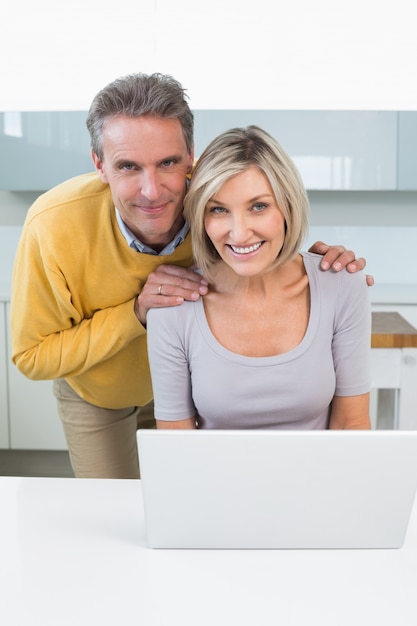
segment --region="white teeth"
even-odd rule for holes
[[[262,243],[263,242],[258,243],[248,247],[238,247],[231,245],[230,246],[235,253],[242,254],[247,254],[253,252],[257,250],[261,247]]]

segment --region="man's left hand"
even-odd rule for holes
[[[355,257],[355,253],[341,245],[334,246],[330,246],[320,241],[313,244],[309,249],[309,251],[323,256],[321,263],[321,268],[325,271],[331,268],[332,269],[337,272],[345,268],[348,271],[354,273],[363,270],[366,265],[366,261],[363,257],[356,259]],[[374,278],[370,275],[366,275],[366,281],[368,286],[374,285]]]

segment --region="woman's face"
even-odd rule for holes
[[[227,180],[206,205],[204,223],[207,234],[224,262],[237,274],[243,276],[255,276],[269,271],[275,262],[283,246],[285,235],[285,219],[275,199],[272,189],[266,176],[255,166],[251,167]]]

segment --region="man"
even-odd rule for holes
[[[42,195],[29,210],[16,256],[13,280],[11,324],[14,362],[21,372],[32,379],[54,379],[54,389],[75,475],[79,477],[135,478],[139,476],[136,442],[137,427],[153,427],[152,391],[146,348],[146,313],[152,307],[178,306],[185,300],[195,300],[208,292],[208,284],[190,268],[192,261],[190,238],[182,213],[187,181],[193,166],[193,117],[181,85],[169,76],[137,74],[118,79],[106,87],[95,97],[88,113],[87,124],[91,137],[92,157],[96,172],[71,179]],[[325,254],[323,268],[359,270],[366,264],[362,258],[354,262],[354,253],[317,243],[312,251]]]

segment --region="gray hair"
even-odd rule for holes
[[[91,146],[97,156],[103,160],[103,127],[106,120],[111,117],[122,116],[134,117],[149,116],[160,118],[178,119],[181,124],[188,152],[192,151],[193,143],[194,117],[186,99],[188,98],[182,85],[171,76],[158,73],[149,75],[138,73],[118,78],[100,91],[93,100],[88,113],[86,122],[91,140]]]
[[[194,170],[184,204],[184,215],[190,225],[194,258],[203,275],[210,279],[210,270],[220,257],[205,230],[205,216],[207,203],[227,180],[254,165],[267,177],[277,203],[285,219],[286,231],[284,244],[276,261],[276,266],[285,264],[294,258],[299,251],[308,230],[309,203],[307,194],[300,175],[292,160],[276,140],[265,131],[256,126],[250,126],[246,128],[235,128],[224,132],[211,142],[200,157]]]

